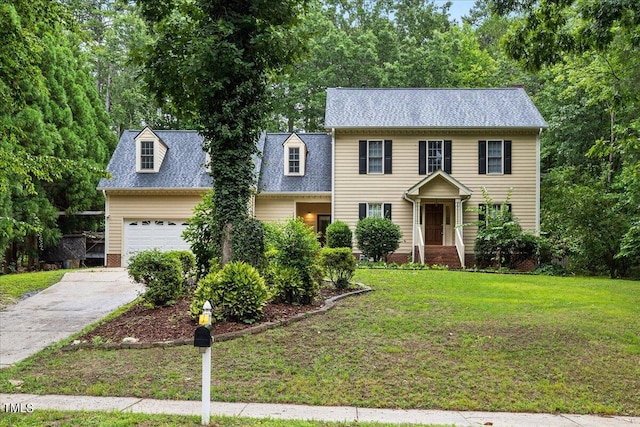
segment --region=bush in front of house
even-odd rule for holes
[[[267,244],[266,243],[270,269],[292,268],[296,270],[303,287],[302,291],[291,291],[288,295],[293,297],[291,303],[310,304],[319,293],[319,285],[321,278],[321,271],[317,263],[320,246],[316,236],[311,227],[307,226],[300,218],[292,218],[281,224],[270,225],[266,228]],[[297,286],[296,282],[291,279],[291,286]],[[293,277],[287,273],[287,277]]]
[[[307,286],[303,282],[299,275],[298,270],[293,267],[279,265],[274,263],[269,266],[265,275],[265,279],[272,294],[274,302],[290,304],[296,304],[305,299],[308,292]]]
[[[129,275],[133,280],[146,286],[146,291],[142,296],[145,301],[155,307],[169,305],[173,303],[182,294],[183,288],[183,281],[182,264],[176,256],[166,252],[162,252],[156,249],[139,252],[129,259],[128,271]]]
[[[347,223],[338,220],[332,223],[327,227],[326,232],[326,243],[327,247],[334,248],[352,248],[352,240],[353,234]]]
[[[338,248],[323,248],[320,254],[320,264],[336,288],[340,290],[348,288],[350,282],[355,272],[356,266],[356,260],[350,248],[342,247]]]
[[[194,216],[188,220],[188,224],[182,236],[190,245],[191,250],[195,256],[196,260],[196,274],[197,278],[201,278],[209,273],[211,259],[221,257],[219,245],[220,237],[220,229],[214,213],[214,191],[211,190],[203,196],[203,200],[194,209]]]
[[[213,318],[219,321],[228,320],[247,323],[254,323],[262,318],[264,307],[268,301],[270,296],[264,280],[255,268],[244,262],[232,262],[227,264],[218,272],[209,274],[200,280],[194,294],[194,299],[190,307],[190,312],[195,319],[201,313],[204,302],[209,301],[212,306],[212,312]]]
[[[358,247],[366,257],[371,258],[376,262],[382,259],[386,260],[387,256],[399,248],[400,241],[402,234],[399,226],[387,218],[373,217],[366,217],[358,222],[355,231]]]
[[[196,270],[196,259],[193,253],[187,250],[171,250],[166,253],[173,256],[179,260],[181,264],[184,284],[188,285],[190,281],[194,278]]]

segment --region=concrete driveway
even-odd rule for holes
[[[134,300],[144,288],[140,285],[132,282],[124,268],[98,268],[66,273],[60,282],[0,312],[0,368],[11,366],[46,347],[78,332],[90,324],[102,318],[119,307]]]

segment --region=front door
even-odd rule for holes
[[[319,234],[319,240],[322,246],[324,246],[326,242],[326,230],[328,226],[331,222],[331,216],[324,214],[317,214],[317,229]]]
[[[443,241],[443,204],[425,204],[425,245],[442,245]]]

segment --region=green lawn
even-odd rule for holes
[[[372,286],[374,292],[346,299],[331,312],[262,334],[213,344],[212,400],[225,401],[279,402],[318,405],[350,405],[374,407],[501,411],[593,413],[640,416],[640,282],[591,278],[570,278],[435,271],[359,270],[356,279]],[[82,350],[74,352],[46,351],[8,370],[0,371],[0,392],[17,392],[8,379],[23,379],[22,392],[129,396],[199,400],[201,355],[191,346],[174,348],[118,351]]]
[[[17,301],[19,297],[27,293],[44,289],[58,282],[68,270],[45,271],[43,272],[14,274],[0,275],[0,309]]]
[[[36,411],[30,414],[11,413],[3,413],[0,419],[0,426],[22,427],[41,426],[92,427],[192,427],[201,426],[201,418],[194,416],[160,415],[132,414],[113,412],[80,412],[58,411]],[[310,421],[262,419],[254,419],[235,417],[211,417],[209,425],[215,427],[243,427],[247,426],[276,427],[410,427],[406,424],[354,423],[345,423]],[[412,424],[413,427],[421,427],[418,425]]]

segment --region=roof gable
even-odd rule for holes
[[[101,179],[98,185],[98,190],[129,189],[191,189],[210,188],[212,184],[212,179],[205,169],[206,158],[202,146],[203,138],[196,131],[186,130],[171,130],[151,131],[151,129],[146,129],[142,131],[132,130],[124,131],[106,169],[113,177]],[[158,173],[136,173],[136,142],[138,138],[152,135],[155,135],[167,149]]]
[[[424,88],[402,89],[338,88],[328,88],[327,92],[325,122],[325,127],[329,129],[352,128],[527,128],[539,129],[548,126],[523,88],[475,89],[434,89]]]
[[[452,187],[452,190],[455,190],[459,196],[470,196],[473,192],[469,188],[462,184],[447,173],[441,170],[437,170],[426,177],[410,188],[405,193],[408,197],[421,195],[423,189],[434,183],[443,182]]]

